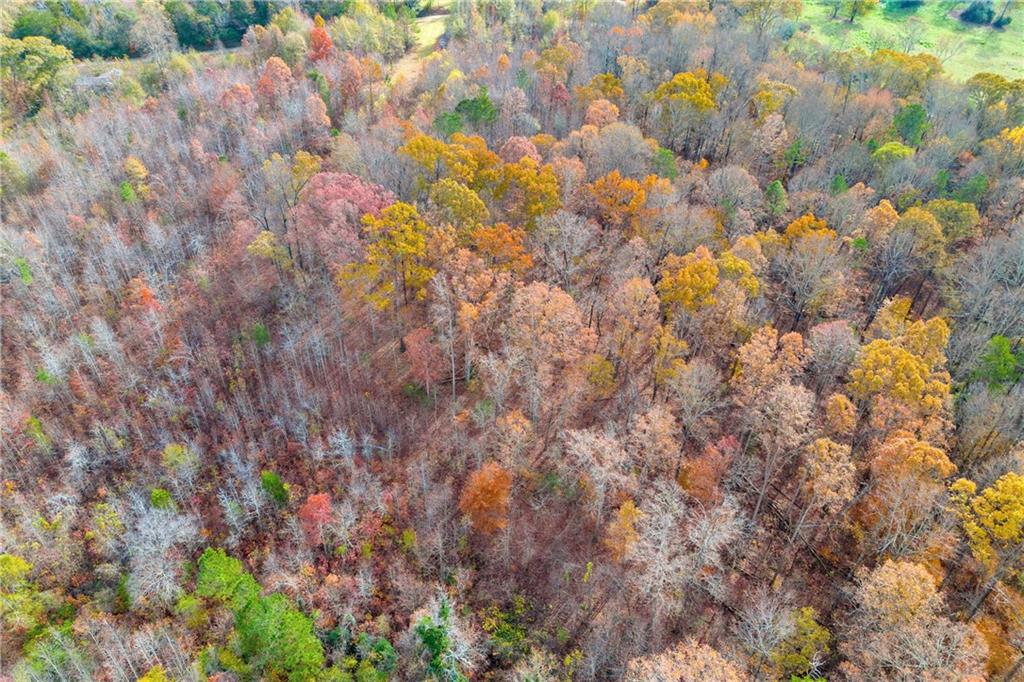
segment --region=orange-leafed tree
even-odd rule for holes
[[[346,52],[340,58],[335,82],[337,86],[341,110],[358,108],[359,102],[359,97],[363,84],[364,77],[363,66],[357,58],[350,53]]]
[[[857,533],[867,549],[901,556],[926,547],[928,538],[934,529],[932,520],[937,509],[945,503],[946,479],[956,472],[956,468],[943,450],[908,433],[896,431],[871,452],[872,457],[869,464],[872,486],[853,512]]]
[[[623,230],[633,233],[637,231],[640,218],[646,203],[646,191],[639,181],[633,178],[622,176],[618,170],[614,170],[590,184],[589,191],[595,203],[600,222],[606,229]]]
[[[152,290],[142,277],[135,277],[130,280],[126,287],[125,305],[128,310],[146,312],[157,312],[161,310],[161,304]]]
[[[257,92],[263,101],[271,105],[275,104],[278,98],[288,91],[292,83],[293,79],[291,71],[285,62],[278,57],[274,56],[268,59],[264,66],[257,84]]]
[[[618,120],[619,112],[619,108],[613,103],[606,99],[601,98],[594,101],[589,104],[585,117],[586,124],[596,126],[600,128],[615,122]]]
[[[642,373],[643,368],[649,366],[657,349],[657,339],[662,331],[659,321],[659,301],[653,286],[647,278],[631,278],[625,282],[611,295],[609,303],[607,331],[601,344],[614,364],[616,379],[627,379],[631,376]]]
[[[706,445],[700,455],[687,459],[681,466],[677,479],[681,487],[692,497],[704,505],[718,504],[722,499],[721,482],[728,470],[739,447],[738,441],[733,436],[727,436],[715,443]]]
[[[475,530],[486,534],[491,534],[506,527],[508,522],[509,500],[513,475],[494,461],[486,463],[479,469],[471,474],[464,487],[460,497],[459,508],[469,519]]]
[[[323,19],[317,14],[314,27],[310,33],[310,43],[309,56],[310,60],[316,62],[324,60],[330,57],[335,49],[332,41],[324,26]]]
[[[533,258],[524,245],[527,233],[522,229],[510,227],[507,223],[498,223],[492,226],[479,225],[471,234],[474,248],[490,267],[499,270],[506,270],[517,274],[521,274],[529,270],[533,265]]]
[[[541,282],[534,282],[514,290],[505,323],[509,350],[517,353],[520,365],[518,383],[525,388],[525,398],[530,409],[530,416],[535,417],[546,411],[557,408],[566,391],[573,388],[573,382],[582,368],[583,361],[594,349],[596,341],[593,330],[585,324],[583,314],[571,296],[557,287],[553,287]],[[556,388],[563,389],[563,396],[557,395]]]
[[[743,406],[754,405],[770,390],[785,381],[797,378],[803,370],[812,356],[809,348],[804,344],[802,336],[794,331],[780,336],[773,326],[767,325],[754,332],[750,340],[738,349],[734,374],[731,381],[736,391],[735,400]]]

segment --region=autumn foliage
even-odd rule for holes
[[[459,509],[467,515],[474,528],[482,533],[489,534],[505,528],[508,522],[509,500],[512,481],[511,474],[494,462],[488,462],[472,473],[464,486],[459,501]]]
[[[308,495],[305,503],[299,509],[298,516],[307,537],[311,542],[316,543],[321,542],[323,529],[331,517],[331,503],[330,496],[325,493]]]
[[[0,13],[0,433],[0,622],[0,680],[555,681],[943,682],[1020,679],[1024,666],[1024,89],[1003,55],[973,76],[965,71],[990,39],[1004,44],[1018,29],[1015,3],[937,3],[795,0],[575,2],[206,2],[7,2]],[[987,8],[1000,19],[971,28],[966,46],[937,35]],[[944,23],[920,41],[919,18],[939,12]],[[848,30],[849,50],[821,44]]]

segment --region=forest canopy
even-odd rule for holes
[[[892,40],[846,46],[821,38],[823,21],[860,25],[913,13],[918,3],[837,0],[417,1],[224,2],[31,0],[0,9],[0,312],[0,429],[0,678],[36,682],[503,680],[507,681],[1017,681],[1024,670],[1024,81],[1002,68],[968,74],[950,67],[955,46]],[[999,38],[1020,27],[1008,2],[943,3],[946,18]]]

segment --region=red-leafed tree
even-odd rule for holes
[[[433,332],[429,327],[418,327],[404,337],[406,352],[413,378],[425,388],[427,393],[431,392],[433,384],[444,376],[446,369],[446,365],[439,346],[432,340]]]
[[[330,495],[326,493],[310,494],[298,512],[298,517],[305,533],[311,543],[318,544],[324,539],[322,533],[325,525],[330,521],[332,513]]]
[[[365,181],[354,175],[343,173],[318,173],[311,178],[301,193],[298,203],[292,211],[292,222],[298,245],[303,257],[309,257],[327,265],[335,265],[353,261],[361,256],[360,228],[362,216],[369,214],[375,215],[394,202],[393,195],[382,187]]]
[[[337,89],[340,99],[339,105],[342,110],[358,108],[359,104],[359,96],[364,80],[364,68],[358,59],[350,53],[346,52],[340,57],[336,80]]]
[[[508,139],[499,151],[499,156],[507,163],[518,163],[522,158],[527,157],[538,163],[542,161],[541,157],[535,145],[527,138],[520,136],[513,136]]]

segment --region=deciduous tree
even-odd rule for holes
[[[287,93],[293,82],[291,71],[286,63],[278,57],[272,56],[265,63],[256,87],[257,92],[264,102],[274,107],[281,96]]]
[[[479,469],[471,474],[464,487],[459,502],[459,509],[468,516],[474,528],[483,534],[491,534],[506,527],[508,523],[509,500],[512,481],[512,475],[495,462],[487,462]]]
[[[364,215],[378,216],[383,209],[394,201],[393,196],[381,187],[366,182],[354,175],[343,173],[315,173],[304,185],[300,191],[297,204],[291,211],[291,221],[299,248],[311,248],[327,264],[343,264],[361,257],[363,249],[360,239],[361,220]]]
[[[329,494],[325,493],[310,494],[298,512],[298,517],[306,534],[307,539],[313,544],[320,544],[323,539],[323,529],[329,522],[332,516],[331,499]]]
[[[989,576],[985,584],[978,592],[969,607],[970,616],[976,613],[997,582],[1018,564],[1024,556],[1024,476],[1009,471],[980,493],[976,494],[976,485],[968,479],[960,479],[951,486],[951,492],[958,511],[967,540],[973,555],[984,567]]]
[[[981,635],[971,626],[953,622],[941,615],[942,597],[938,592],[933,578],[921,564],[887,560],[872,572],[862,576],[855,596],[858,607],[842,648],[849,660],[841,666],[843,673],[852,680],[906,680],[909,674],[947,680],[962,679],[984,679],[984,662],[987,650]]]
[[[630,660],[625,678],[629,682],[659,682],[665,680],[702,680],[708,682],[739,682],[745,678],[743,672],[724,658],[714,649],[706,645],[691,640],[680,642],[660,654],[637,658]]]
[[[704,246],[699,246],[696,250],[684,256],[668,255],[661,265],[661,277],[658,283],[658,293],[662,303],[669,311],[683,311],[692,313],[715,302],[713,293],[719,282],[719,271],[718,266],[711,252]]]
[[[477,193],[463,184],[451,178],[444,178],[432,184],[429,193],[430,202],[436,207],[440,219],[453,225],[463,240],[467,239],[469,234],[478,226],[488,222],[491,214]]]
[[[5,36],[0,37],[0,80],[3,84],[4,101],[9,115],[15,118],[34,115],[42,105],[45,97],[58,94],[70,84],[66,71],[72,62],[72,52],[62,45],[55,45],[47,37],[27,36],[20,40]]]
[[[639,537],[636,528],[637,521],[641,518],[642,514],[632,500],[626,500],[619,508],[613,518],[606,527],[603,543],[611,554],[614,561],[620,563],[628,558]]]
[[[723,75],[716,73],[708,74],[703,68],[690,72],[676,73],[672,78],[658,85],[651,95],[656,111],[664,142],[669,147],[686,155],[692,153],[694,133],[716,107],[716,98],[728,81]]]
[[[321,19],[314,26],[310,33],[309,59],[314,62],[322,61],[329,58],[334,53],[334,47],[333,42],[323,24],[323,20]]]
[[[426,294],[426,286],[436,272],[428,265],[427,240],[430,228],[420,217],[416,207],[398,201],[382,210],[379,217],[369,214],[362,216],[363,228],[367,238],[364,260],[340,268],[337,282],[344,287],[354,284],[365,287],[364,299],[380,310],[395,309],[414,300],[422,300]]]

